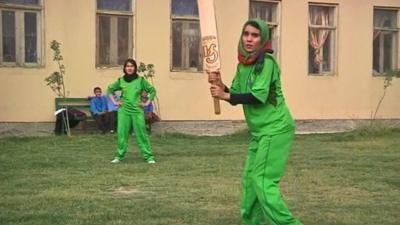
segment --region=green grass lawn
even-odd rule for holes
[[[116,136],[82,135],[70,137],[4,138],[0,140],[0,224],[65,225],[111,225],[116,224],[155,225],[239,225],[240,177],[249,137],[246,131],[235,135],[220,137],[198,137],[175,134],[152,136],[151,140],[157,159],[157,164],[148,165],[139,158],[139,153],[133,138],[131,139],[126,160],[120,164],[110,164],[115,148]],[[306,225],[400,225],[400,130],[391,130],[377,133],[354,132],[339,134],[311,135],[297,135],[284,178],[281,183],[282,193],[293,213]]]

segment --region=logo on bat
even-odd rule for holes
[[[202,41],[203,49],[203,53],[204,59],[207,64],[213,64],[219,61],[219,53],[217,45],[217,40],[215,36],[205,36],[207,37],[203,37]]]
[[[217,47],[216,44],[212,44],[208,46],[203,46],[203,52],[205,59],[206,63],[208,63],[212,64],[216,62],[217,62],[219,56],[218,55],[218,50],[215,48]]]

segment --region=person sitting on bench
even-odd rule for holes
[[[99,87],[95,87],[93,91],[94,91],[95,96],[90,99],[90,111],[92,115],[92,116],[95,120],[98,127],[101,131],[104,135],[109,128],[109,119],[107,101],[107,96],[102,95],[102,89]]]

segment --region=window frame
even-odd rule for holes
[[[199,16],[195,16],[189,15],[188,16],[174,15],[172,9],[172,1],[174,0],[170,0],[170,50],[171,48],[170,55],[170,72],[176,72],[193,73],[202,74],[203,72],[203,59],[202,55],[201,34],[200,21]],[[174,67],[173,62],[173,50],[174,52],[173,45],[173,27],[174,21],[183,22],[183,25],[190,25],[190,23],[196,23],[197,21],[199,28],[199,54],[198,59],[199,64],[197,68],[199,68],[197,70],[191,69],[191,67],[186,68],[184,67]],[[185,55],[190,55],[190,50],[188,47],[187,49],[181,48],[182,55],[184,51],[186,51]],[[196,3],[197,5],[197,0]]]
[[[307,72],[308,76],[318,77],[323,76],[333,76],[337,74],[338,50],[338,24],[339,4],[320,3],[310,2],[308,4],[308,16],[307,14],[308,19],[307,36],[308,36],[307,41]],[[310,65],[309,56],[310,58],[310,50],[309,52],[310,44],[310,29],[323,29],[328,30],[334,34],[330,37],[334,37],[334,40],[330,42],[330,46],[331,52],[330,50],[331,66],[331,71],[325,72],[323,70],[323,63],[319,67],[320,73],[311,73],[309,69]],[[333,25],[329,25],[325,26],[321,25],[312,25],[310,22],[310,6],[327,7],[334,9],[332,13],[333,15]],[[324,48],[321,48],[322,53]],[[323,59],[323,54],[322,57]]]
[[[27,5],[7,3],[0,3],[0,26],[2,23],[2,11],[13,11],[15,14],[15,62],[3,62],[3,39],[2,26],[0,28],[0,67],[20,67],[31,68],[40,67],[44,66],[44,55],[45,51],[43,22],[44,24],[43,0],[39,0],[37,5]],[[26,12],[36,14],[36,28],[37,34],[36,40],[37,62],[25,62],[25,30],[24,17]]]
[[[113,10],[97,9],[97,0],[96,1],[96,11],[95,15],[96,21],[96,27],[95,38],[96,42],[95,59],[95,66],[97,69],[118,68],[122,66],[118,64],[118,44],[116,40],[118,39],[118,18],[123,17],[128,17],[128,57],[135,58],[135,42],[134,37],[136,26],[135,20],[136,0],[130,0],[130,7],[131,7],[130,11],[121,11]],[[100,55],[99,48],[100,50],[99,17],[104,16],[110,17],[110,64],[100,64]]]
[[[384,76],[388,72],[383,72],[375,71],[374,68],[374,51],[373,47],[374,43],[374,38],[373,38],[375,30],[378,30],[396,33],[397,38],[396,38],[395,42],[397,49],[394,50],[392,54],[392,60],[393,68],[394,70],[399,69],[400,65],[400,55],[399,57],[400,51],[400,8],[395,7],[375,6],[373,7],[372,26],[372,75],[375,76]],[[396,11],[396,23],[397,27],[395,28],[383,28],[375,27],[374,21],[375,17],[375,10],[379,10]],[[379,58],[379,69],[383,71],[384,67],[383,53],[384,51],[383,43],[381,40],[379,50],[380,51]],[[378,38],[382,38],[382,35],[381,37]]]
[[[268,26],[269,29],[274,29],[273,36],[270,33],[270,38],[272,47],[274,46],[274,42],[277,47],[277,51],[275,48],[273,54],[278,61],[279,62],[280,61],[281,51],[281,15],[282,5],[281,0],[249,0],[249,11],[248,15],[249,19],[254,18],[256,18],[251,16],[251,4],[252,2],[263,3],[269,3],[276,4],[276,13],[275,11],[276,17],[276,22],[265,21]]]

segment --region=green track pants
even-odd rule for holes
[[[294,131],[288,132],[272,136],[254,137],[250,143],[244,169],[242,181],[241,211],[242,225],[259,225],[263,224],[274,225],[301,225],[302,223],[293,217],[282,198],[279,188],[279,182],[284,173],[285,167],[294,137]]]
[[[118,125],[117,129],[118,137],[118,144],[117,148],[116,157],[120,160],[124,160],[127,150],[128,140],[131,127],[133,127],[135,133],[136,141],[139,147],[142,157],[145,161],[154,160],[154,156],[151,147],[149,138],[146,129],[145,124],[144,113],[142,112],[131,113],[129,114],[120,109],[118,112]]]

